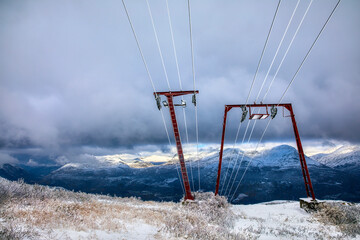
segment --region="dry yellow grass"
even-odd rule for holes
[[[359,205],[351,204],[344,202],[343,203],[339,202],[335,202],[331,203],[322,203],[314,214],[317,219],[325,224],[330,224],[335,226],[339,228],[346,236],[355,237],[360,234],[360,209]]]
[[[37,239],[36,229],[50,232],[54,229],[65,229],[77,231],[98,230],[110,232],[127,232],[126,225],[137,222],[145,223],[160,229],[164,227],[164,217],[168,215],[171,207],[176,205],[173,203],[162,203],[162,209],[156,207],[158,203],[150,202],[144,202],[135,198],[121,198],[98,195],[80,193],[76,193],[59,189],[52,189],[48,187],[36,185],[29,185],[22,182],[12,182],[2,179],[0,186],[0,190],[2,194],[0,212],[0,217],[5,223],[0,223],[0,239],[4,238],[5,234],[12,233],[18,233],[7,239],[17,238],[18,234],[20,240],[24,234],[20,234],[22,229],[26,229],[26,237]],[[21,229],[8,229],[13,226],[22,226]],[[161,234],[158,234],[157,238],[161,239]],[[169,211],[165,206],[168,206]]]
[[[196,203],[188,204],[165,202],[142,201],[136,198],[122,198],[91,194],[79,193],[36,185],[29,185],[22,182],[11,182],[0,178],[0,239],[8,240],[21,239],[52,239],[102,239],[107,234],[108,239],[133,239],[140,234],[142,239],[156,239],[160,240],[177,239],[256,239],[261,236],[276,236],[281,238],[302,239],[303,233],[309,231],[313,231],[307,235],[317,239],[334,239],[358,236],[359,232],[360,213],[359,205],[347,206],[330,204],[319,210],[313,217],[309,216],[308,221],[325,223],[314,228],[292,223],[289,218],[284,219],[280,226],[265,226],[266,220],[257,216],[249,217],[242,213],[234,214],[224,197],[215,196],[211,193],[196,193]],[[234,221],[254,222],[254,224],[240,231],[234,231]],[[338,234],[330,229],[329,224],[339,227],[345,234]]]
[[[28,238],[38,239],[40,231],[49,237],[54,229],[63,229],[80,232],[101,231],[116,233],[128,233],[128,226],[135,226],[139,223],[151,226],[159,231],[151,237],[159,239],[166,239],[170,236],[192,239],[239,239],[227,230],[227,226],[230,226],[234,216],[228,208],[226,200],[220,197],[215,197],[209,193],[197,194],[198,203],[194,204],[183,205],[179,203],[169,203],[145,202],[135,198],[121,198],[73,192],[60,189],[53,189],[48,187],[36,185],[29,185],[22,182],[11,182],[0,178],[0,190],[3,194],[1,200],[2,204],[0,209],[1,218],[5,220],[5,224],[0,225],[8,234],[18,233],[12,236],[15,240],[18,235],[20,240],[24,234]],[[8,230],[12,226],[22,226],[19,229]]]
[[[140,207],[131,205],[126,202],[124,203],[119,200],[114,202],[108,201],[99,201],[91,200],[84,202],[72,202],[53,199],[49,199],[41,201],[34,201],[30,200],[18,202],[10,201],[3,206],[2,214],[5,218],[12,219],[21,219],[23,223],[43,229],[48,228],[63,228],[72,229],[78,231],[82,231],[89,229],[112,231],[117,231],[126,230],[124,223],[128,223],[142,219],[145,223],[161,227],[167,213],[163,210]]]

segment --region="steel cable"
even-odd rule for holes
[[[284,32],[280,42],[278,46],[274,56],[266,74],[264,79],[257,96],[255,102],[257,102],[260,94],[263,88],[269,74],[271,70],[275,60],[281,47],[288,30],[290,26],[296,11],[300,2],[300,0],[298,0],[296,5],[293,11],[290,19]]]
[[[281,47],[289,28],[291,24],[298,7],[300,0],[298,0],[296,5],[293,11],[289,21],[285,30],[283,34],[280,42],[278,45],[277,49],[263,81],[260,89],[256,98],[255,102],[257,102],[263,87],[266,81],[271,70],[275,60]],[[299,25],[286,52],[285,55],[286,56],[288,51],[291,46],[292,43],[295,38],[300,27],[304,19],[311,4],[311,1],[310,4],[305,13],[300,24]],[[241,167],[242,161],[243,161],[245,152],[243,152],[239,166],[237,169],[233,182],[230,188],[229,193],[230,194],[232,187],[234,184],[239,171]],[[256,125],[256,121],[255,120],[247,141],[249,143],[251,139],[254,129]],[[235,164],[232,172],[233,173],[235,169]],[[237,158],[240,157],[238,153]],[[247,131],[246,131],[244,135],[246,135]],[[258,112],[259,113],[260,112],[260,108]],[[239,159],[236,159],[236,163],[237,161]],[[230,178],[229,182],[232,179]],[[233,175],[232,173],[231,176]]]
[[[169,81],[168,76],[165,65],[161,49],[155,26],[153,18],[152,13],[148,0],[146,0],[147,5],[149,14],[150,16],[151,21],[153,30],[154,32],[155,38],[157,45],[159,53],[161,60],[162,66],[165,76],[168,86],[170,93],[171,91],[171,89]]]
[[[188,5],[188,14],[189,24],[190,44],[191,49],[192,67],[193,85],[194,91],[194,95],[196,99],[196,93],[195,74],[194,54],[193,43],[192,29],[191,18],[191,13],[190,0],[187,1]],[[199,184],[198,189],[200,190],[201,187],[200,182],[201,182],[200,177],[200,163],[198,154],[199,150],[199,146],[198,127],[198,119],[197,106],[197,102],[195,105],[195,118],[196,138],[196,157],[198,164],[198,182]]]
[[[176,48],[173,31],[172,24],[171,16],[169,8],[168,0],[166,0],[167,13],[168,17],[169,24],[171,36],[172,41],[173,49],[175,60],[177,71],[178,78],[179,82],[179,86],[181,91],[183,90],[182,85],[182,81],[180,73]],[[185,108],[182,108],[182,109],[184,120],[185,133],[187,145],[189,145],[188,127],[187,126],[186,113]],[[194,185],[193,175],[192,166],[192,162],[193,161],[189,160],[190,166],[190,171],[192,183],[193,190],[195,190]],[[181,99],[184,100],[183,96],[181,96]]]
[[[157,92],[151,75],[146,61],[144,56],[139,42],[134,28],[130,17],[126,6],[124,0],[122,0],[122,1],[126,15],[133,33],[137,46],[141,56],[143,62],[150,81],[154,92]],[[172,146],[170,138],[166,124],[165,119],[161,108],[160,110],[164,126],[168,140],[170,147],[171,149],[172,147]],[[185,192],[180,176],[179,171],[179,170],[176,164],[175,164],[179,179],[180,184],[183,191],[184,194]]]
[[[246,105],[248,101],[252,91],[254,84],[256,80],[259,69],[262,62],[265,51],[267,47],[268,41],[272,31],[279,8],[281,1],[282,0],[279,0],[270,26],[267,36],[264,46],[262,50],[261,56],[258,63],[251,85],[248,95],[246,99],[246,104],[245,102]],[[233,162],[234,158],[231,158],[228,165],[226,172],[221,189],[220,193],[222,193],[224,186],[226,183],[226,181],[231,162]],[[233,147],[233,154],[235,151],[235,146],[237,142],[242,123],[240,120],[236,135]],[[245,131],[243,139],[241,144],[243,144],[244,139],[247,133],[249,123],[248,123]],[[233,175],[234,168],[236,165],[238,159],[238,155],[233,166],[233,171],[231,172],[231,176]],[[231,177],[230,176],[230,178],[229,183],[231,179]]]
[[[301,27],[304,20],[312,4],[313,0],[311,0],[300,22],[300,23],[297,28],[294,35],[293,36],[289,45],[275,73],[264,96],[262,100],[262,102],[264,101],[268,93],[271,88],[274,81],[285,59],[288,53],[289,49],[290,49],[297,34],[300,28]]]
[[[297,70],[293,76],[291,80],[281,97],[277,105],[277,107],[280,105],[285,95],[297,76],[304,63],[308,57],[314,46],[318,40],[329,21],[333,15],[338,6],[341,1],[342,0],[338,0],[338,1],[331,12],[321,29],[302,61],[300,65]],[[249,162],[232,196],[230,199],[230,203],[231,202],[235,195],[246,173],[246,172],[254,157],[252,157]],[[262,140],[262,139],[266,132],[270,123],[271,123],[272,119],[270,119],[266,127],[263,132],[261,137],[255,149],[256,152],[257,148]]]

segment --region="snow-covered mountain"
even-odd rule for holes
[[[27,180],[31,179],[30,178],[29,174],[23,169],[17,166],[14,166],[10,164],[2,164],[4,165],[0,166],[0,176],[9,180],[16,180],[20,178]]]
[[[326,154],[319,154],[311,157],[321,163],[331,167],[353,166],[360,166],[360,147],[358,146],[343,146],[330,153]]]
[[[109,165],[118,166],[123,164],[133,168],[138,168],[151,167],[155,165],[150,162],[145,161],[137,156],[136,156],[129,154],[116,154],[114,155],[96,156],[95,158],[101,163],[103,163]]]
[[[179,180],[179,165],[175,158],[170,162],[157,165],[150,164],[146,166],[139,167],[136,162],[143,159],[137,159],[132,156],[127,157],[113,155],[104,157],[96,157],[96,161],[89,163],[68,163],[35,181],[44,185],[59,186],[73,190],[94,193],[102,193],[126,197],[137,196],[145,200],[176,201],[181,198],[183,193],[181,184]],[[294,200],[306,196],[297,149],[290,146],[282,145],[260,152],[252,152],[229,148],[224,150],[220,188],[229,184],[235,186],[232,190],[236,196],[241,196],[241,203],[254,203],[279,199]],[[339,199],[351,201],[360,201],[360,187],[355,183],[360,175],[356,170],[357,168],[346,171],[340,168],[331,167],[307,157],[307,163],[314,189],[317,197],[322,198]],[[201,160],[195,160],[196,156],[192,155],[186,159],[187,170],[192,190],[214,191],[217,177],[219,152],[214,149],[201,154]],[[238,190],[234,192],[245,169],[251,160],[249,167]],[[151,160],[162,163],[152,156]],[[239,169],[239,162],[243,163]]]
[[[298,167],[299,165],[299,157],[297,149],[294,148],[288,145],[281,145],[268,150],[267,150],[259,154],[255,157],[254,156],[253,165],[260,167],[264,166],[271,167],[280,167],[285,168]],[[320,163],[312,159],[307,157],[306,159],[307,165],[311,165],[318,166],[323,165]]]
[[[241,150],[237,149],[228,148],[224,150],[223,155],[223,167],[228,167],[233,168],[236,162],[235,168],[239,166],[240,162],[242,167],[246,167],[251,161],[250,167],[256,167],[260,168],[265,167],[271,167],[279,169],[294,168],[299,168],[300,166],[298,151],[291,146],[287,145],[281,145],[271,149],[260,152],[245,152]],[[218,152],[216,152],[201,160],[201,165],[209,169],[218,167],[219,156]],[[307,165],[318,166],[324,166],[323,164],[311,158],[306,157]]]

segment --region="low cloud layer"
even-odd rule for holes
[[[20,162],[15,158],[13,157],[8,154],[2,153],[0,151],[0,167],[4,165],[2,164],[17,164]]]
[[[41,148],[53,152],[88,146],[131,148],[139,144],[167,144],[166,134],[152,94],[152,89],[120,1],[9,1],[0,3],[0,112],[0,148]],[[200,142],[220,142],[224,104],[245,103],[277,1],[239,1],[238,2],[192,1],[193,26],[196,74],[196,85],[200,92],[198,99],[199,137]],[[284,100],[293,104],[301,136],[305,139],[333,139],[359,142],[359,120],[360,62],[360,31],[356,24],[360,21],[360,1],[342,1]],[[302,27],[267,97],[268,102],[277,102],[327,17],[336,1],[321,0],[314,2]],[[145,1],[126,1],[141,45],[156,87],[159,92],[168,90],[147,11]],[[169,1],[184,89],[192,89],[191,61],[186,3]],[[176,69],[167,19],[165,1],[150,1],[172,89],[179,89]],[[250,101],[255,99],[295,4],[291,1],[283,1]],[[279,108],[279,116],[274,120],[265,137],[264,141],[288,139],[293,137],[290,119],[281,117],[283,111]],[[233,109],[229,114],[226,142],[233,143],[241,111]],[[184,98],[188,101],[187,118],[190,143],[195,141],[195,120],[194,111],[190,96]],[[264,89],[260,94],[261,100],[291,39],[291,35],[286,37]],[[302,0],[288,33],[293,34],[307,6],[308,2]],[[254,140],[259,138],[265,125],[263,121],[257,124],[254,133]],[[185,138],[182,112],[178,110],[178,118],[184,142]],[[168,111],[165,107],[164,113],[170,131]]]

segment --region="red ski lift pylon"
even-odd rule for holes
[[[181,101],[181,104],[173,104],[173,97],[191,94],[193,94],[192,102],[196,105],[196,94],[200,92],[196,90],[197,91],[183,91],[161,92],[154,92],[155,99],[156,99],[159,110],[161,109],[161,102],[160,95],[165,95],[168,100],[163,102],[165,107],[169,107],[170,114],[175,138],[179,160],[181,167],[181,171],[182,179],[184,184],[185,192],[185,196],[184,200],[194,200],[194,197],[192,196],[189,181],[184,158],[182,146],[175,112],[174,106],[181,106],[185,107],[186,105],[185,101]]]
[[[291,117],[293,128],[294,133],[298,151],[299,157],[300,162],[306,190],[307,196],[312,198],[312,200],[315,200],[315,196],[308,169],[305,157],[302,146],[301,141],[292,107],[293,106],[289,103],[285,104],[259,104],[229,105],[225,105],[225,108],[223,124],[223,129],[221,141],[221,146],[219,156],[219,160],[218,173],[215,191],[215,195],[218,194],[220,179],[222,161],[224,142],[227,114],[232,108],[242,108],[243,112],[248,107],[250,114],[249,119],[264,119],[269,116],[267,108],[271,106],[271,118],[274,118],[277,112],[277,110],[275,106],[280,107],[286,108],[291,114],[287,117]],[[251,108],[260,108],[266,108],[266,114],[251,114]],[[244,120],[244,113],[242,118]]]

